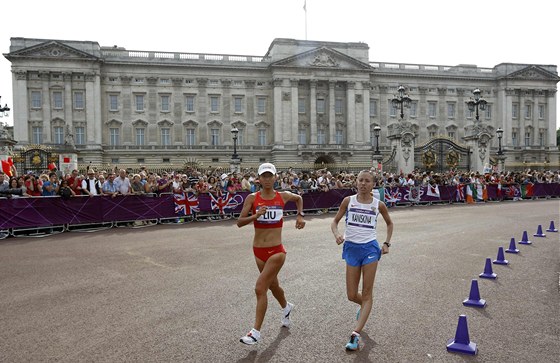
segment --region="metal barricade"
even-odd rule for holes
[[[10,235],[14,237],[44,237],[56,234],[62,233],[66,230],[64,225],[58,225],[56,226],[47,226],[28,228],[14,228],[10,230]]]

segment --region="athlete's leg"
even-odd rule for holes
[[[362,303],[362,294],[359,293],[359,285],[362,267],[360,266],[353,266],[346,264],[346,284],[348,301],[349,300],[359,305],[363,304]]]
[[[285,253],[276,253],[265,262],[256,258],[257,264],[261,272],[257,280],[255,287],[255,292],[257,299],[256,315],[254,328],[260,331],[266,312],[268,303],[267,298],[267,293],[273,283],[277,278],[278,273],[283,265],[285,260]]]
[[[363,278],[362,284],[361,303],[361,307],[360,314],[359,318],[357,322],[355,331],[359,333],[362,330],[366,323],[371,311],[373,302],[373,289],[378,261],[362,266]]]

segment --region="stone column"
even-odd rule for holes
[[[207,92],[207,88],[206,87],[208,82],[208,78],[197,78],[198,95],[196,97],[196,102],[198,106],[196,110],[196,115],[199,120],[199,140],[201,144],[208,145],[208,129],[207,124],[209,112]]]
[[[546,146],[554,149],[556,137],[556,129],[557,111],[556,107],[557,103],[556,96],[557,92],[556,89],[548,89],[546,92],[546,119],[547,135]]]
[[[273,91],[274,97],[274,143],[276,147],[282,145],[283,139],[283,133],[282,102],[282,89],[283,79],[274,79],[273,83],[274,87]]]
[[[28,124],[29,111],[31,106],[29,102],[27,84],[27,71],[17,71],[12,74],[13,96],[13,108],[12,112],[14,123],[14,137],[21,145],[29,144],[30,137],[29,136],[29,122]]]
[[[335,144],[335,138],[334,138],[336,130],[336,126],[335,121],[336,121],[335,108],[335,89],[336,81],[329,81],[329,127],[328,144],[331,145]]]
[[[355,109],[356,105],[356,101],[355,82],[347,82],[347,113],[346,111],[347,117],[347,137],[346,144],[350,145],[354,145],[356,141],[356,111]]]
[[[371,136],[370,127],[370,82],[362,82],[363,92],[363,129],[362,127],[363,139],[364,144],[374,145],[372,143],[373,140],[370,140],[370,134]]]
[[[100,75],[97,71],[93,75],[94,79],[93,84],[93,90],[94,106],[94,136],[93,140],[95,144],[98,148],[101,148],[102,140],[102,116],[101,103],[102,105],[101,96],[101,86]]]
[[[43,139],[43,143],[51,142],[51,101],[49,85],[50,80],[50,76],[49,72],[41,72],[40,76],[42,83],[42,108],[43,120],[42,127]]]
[[[63,72],[64,88],[64,118],[65,124],[69,126],[73,129],[72,126],[72,117],[73,105],[72,82],[72,74],[69,72]],[[63,131],[66,132],[66,127]]]
[[[316,107],[317,97],[316,99],[317,81],[315,80],[310,80],[310,138],[310,144],[317,144],[317,114]]]
[[[289,139],[289,144],[297,145],[298,143],[299,116],[298,108],[299,94],[298,92],[299,80],[295,79],[290,80],[291,88],[291,136]]]
[[[94,83],[95,77],[93,73],[85,73],[86,101],[86,123],[87,145],[95,144],[95,131],[96,127],[95,122],[95,110],[97,106],[95,104],[95,88]]]

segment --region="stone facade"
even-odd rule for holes
[[[235,148],[243,164],[257,164],[265,160],[283,164],[325,163],[332,165],[371,165],[374,146],[373,127],[380,125],[379,149],[386,159],[399,144],[399,153],[393,167],[407,158],[413,145],[423,144],[433,138],[443,136],[463,145],[472,139],[469,129],[482,126],[491,139],[484,140],[488,155],[495,155],[499,145],[494,133],[499,126],[505,131],[502,144],[506,157],[506,167],[559,163],[556,142],[556,86],[559,79],[556,66],[502,63],[492,68],[481,68],[471,65],[450,66],[382,63],[369,61],[368,44],[306,41],[289,39],[275,39],[264,56],[251,56],[133,51],[118,47],[101,47],[97,42],[18,38],[12,38],[10,52],[3,55],[12,62],[14,105],[14,136],[18,148],[31,144],[65,145],[70,135],[82,163],[91,161],[95,164],[180,164],[188,160],[207,165],[229,163],[235,150],[231,130],[236,127],[239,131]],[[490,108],[480,114],[480,125],[475,125],[475,115],[468,111],[466,104],[475,88],[479,87]],[[390,103],[399,85],[404,85],[413,102],[401,121],[399,112]],[[402,129],[401,124],[406,124],[407,134],[403,142],[395,142],[391,130]],[[419,160],[413,156],[411,167],[421,167]]]

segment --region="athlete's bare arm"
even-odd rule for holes
[[[255,193],[251,193],[253,194],[248,195],[244,202],[243,208],[237,221],[237,226],[242,227],[251,223],[256,220],[260,216],[265,214],[267,209],[266,206],[262,206],[257,210],[256,214],[249,215],[252,209],[253,204],[255,199]]]
[[[284,191],[280,193],[285,203],[291,201],[295,203],[296,205],[297,210],[296,227],[297,229],[301,229],[305,227],[306,222],[304,221],[303,214],[303,200],[301,196],[297,194],[288,191]]]
[[[350,198],[349,197],[345,197],[342,202],[337,213],[334,218],[331,224],[331,230],[333,234],[335,237],[336,243],[339,245],[344,242],[344,240],[343,236],[338,230],[338,224],[339,222],[345,214],[346,213]]]

